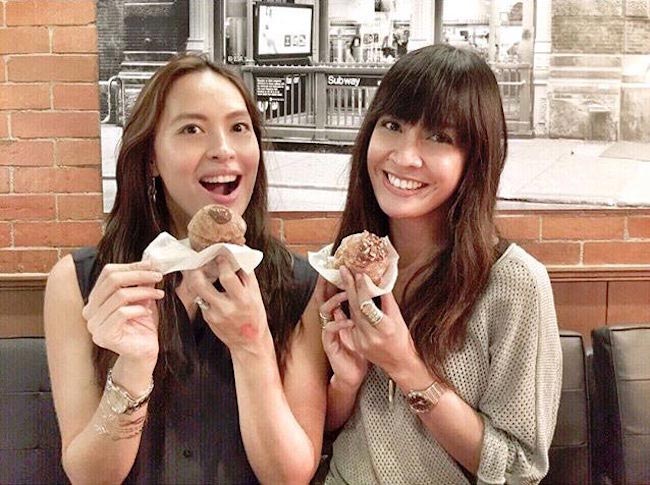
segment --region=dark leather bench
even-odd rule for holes
[[[69,483],[60,464],[61,452],[61,444],[52,401],[44,341],[44,338],[0,338],[0,484],[20,484]]]
[[[543,483],[590,484],[593,466],[595,483],[650,483],[650,324],[645,326],[607,327],[593,332],[594,358],[594,378],[597,390],[590,409],[589,362],[581,335],[575,332],[561,331],[561,341],[564,362],[562,392],[556,430],[550,450],[550,470]],[[43,338],[0,338],[0,465],[0,483],[22,484],[35,483],[69,483],[60,464],[60,440],[51,397],[44,342]],[[591,435],[594,439],[594,455],[590,453]],[[590,420],[594,430],[590,436]]]
[[[596,483],[633,484],[650,483],[650,325],[631,325],[598,328],[592,332],[594,378],[596,385],[593,414],[597,424],[594,428],[594,461],[596,465],[595,477]]]
[[[549,453],[549,471],[542,483],[548,484],[591,484],[590,423],[589,380],[587,360],[587,356],[582,335],[576,332],[561,330],[560,334],[563,357],[563,371],[561,396],[557,419],[557,425]]]

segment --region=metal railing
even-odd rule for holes
[[[530,121],[531,113],[531,76],[532,72],[530,64],[513,64],[497,63],[491,65],[500,88],[504,112],[507,120],[522,122]]]
[[[379,82],[389,68],[385,66],[367,66],[359,65],[354,67],[330,65],[315,66],[242,66],[244,79],[256,98],[270,137],[279,139],[288,138],[299,138],[320,141],[348,141],[353,140],[375,94]],[[531,94],[531,66],[527,64],[493,64],[492,67],[501,90],[504,111],[510,131],[520,133],[530,132],[532,115]]]
[[[134,72],[130,73],[120,73],[109,78],[107,82],[107,101],[108,111],[106,116],[100,123],[108,123],[113,120],[119,126],[123,127],[130,113],[127,104],[126,90],[129,83],[142,85],[155,73],[151,72]],[[115,91],[116,100],[112,100],[114,86],[116,86]]]
[[[242,66],[242,73],[245,81],[254,95],[265,122],[267,131],[271,138],[284,139],[296,138],[325,141],[348,141],[353,140],[370,104],[380,81],[389,67],[360,65],[354,66],[319,65],[315,66]]]

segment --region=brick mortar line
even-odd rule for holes
[[[32,57],[70,57],[74,56],[75,57],[94,58],[98,57],[98,52],[39,52],[35,52],[29,53],[6,53],[2,55],[5,57],[12,57],[10,58],[19,57],[23,58]]]
[[[579,242],[584,243],[624,243],[632,240],[627,239],[610,239],[612,238],[604,239],[598,239],[580,238],[575,239],[545,239],[541,241],[542,243],[546,242],[551,243],[565,242],[566,243],[575,243]],[[650,239],[646,238],[645,240],[650,243]],[[634,239],[639,239],[638,237]]]

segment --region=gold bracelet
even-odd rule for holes
[[[98,434],[107,436],[114,441],[131,438],[141,434],[145,424],[147,416],[146,412],[137,418],[131,419],[128,415],[115,413],[105,395],[100,402],[99,410],[101,422],[94,425],[95,429]]]

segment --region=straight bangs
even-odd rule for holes
[[[377,96],[380,101],[373,107],[377,117],[387,115],[410,124],[421,122],[426,130],[433,131],[441,129],[453,129],[458,137],[458,141],[463,147],[472,143],[472,84],[467,71],[469,62],[463,58],[465,53],[438,51],[435,56],[439,58],[435,69],[432,69],[432,56],[417,52],[397,63],[387,74],[381,84],[379,90],[387,92]]]

